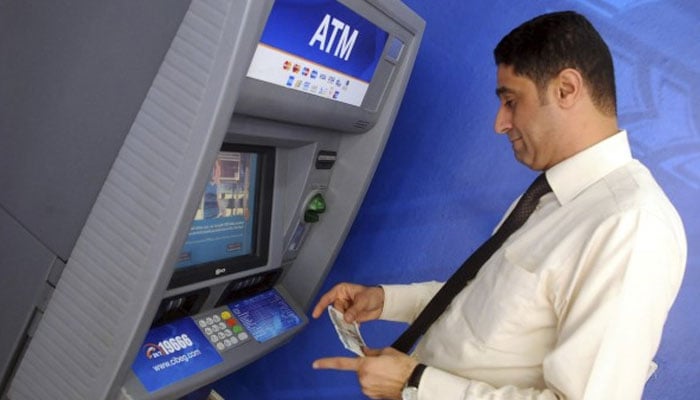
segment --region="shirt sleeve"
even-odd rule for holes
[[[418,400],[436,399],[473,400],[479,399],[498,400],[561,400],[565,398],[548,389],[542,390],[538,390],[531,388],[520,388],[510,385],[497,388],[486,383],[468,379],[454,375],[436,368],[428,367],[424,372],[419,385]]]
[[[417,283],[407,285],[382,285],[384,292],[384,303],[382,312],[380,319],[391,321],[410,323],[416,319],[418,315],[441,287],[443,283],[434,281],[429,282]]]

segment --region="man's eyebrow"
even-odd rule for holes
[[[511,89],[504,86],[500,86],[502,87],[498,87],[495,92],[496,96],[500,98],[501,97],[505,94],[513,94],[514,92],[515,91]]]

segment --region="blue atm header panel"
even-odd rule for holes
[[[360,107],[384,51],[388,33],[365,18],[334,0],[307,2],[302,7],[299,0],[280,0],[274,5],[248,73],[249,77],[324,98]]]
[[[347,132],[365,132],[374,125],[385,100],[384,95],[394,78],[394,73],[408,38],[398,24],[366,3],[347,5],[342,1],[330,0],[276,0],[254,55],[243,86],[243,94],[236,108],[238,113],[284,121],[324,127]]]

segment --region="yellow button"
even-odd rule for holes
[[[221,318],[225,320],[230,319],[232,316],[230,312],[228,311],[223,311],[221,314]]]

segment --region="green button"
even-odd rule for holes
[[[319,214],[326,212],[326,204],[325,200],[322,195],[318,193],[311,198],[306,207],[304,214],[304,221],[308,223],[313,223],[318,222],[320,218]]]
[[[315,195],[314,195],[307,205],[307,210],[312,211],[313,211],[320,214],[321,213],[325,212],[326,208],[326,204],[325,200],[321,194],[320,193]]]

